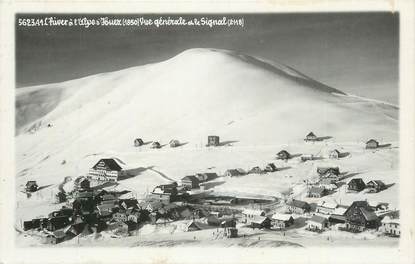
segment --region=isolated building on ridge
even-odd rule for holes
[[[373,139],[370,139],[370,140],[366,142],[366,149],[375,149],[379,147],[379,142]]]
[[[207,146],[219,146],[220,143],[219,136],[218,136],[210,135],[212,136],[208,136],[208,142]]]

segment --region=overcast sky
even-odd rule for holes
[[[188,48],[207,47],[233,50],[286,64],[315,79],[345,92],[391,102],[398,103],[399,27],[399,17],[397,13],[325,13],[323,14],[233,14],[224,16],[244,17],[245,23],[243,28],[195,28],[177,28],[98,27],[86,29],[77,27],[16,27],[16,82],[18,87],[70,80],[96,73],[105,72],[165,60]],[[142,15],[133,14],[127,17],[137,17]],[[213,15],[197,15],[204,17]],[[23,17],[33,17],[28,14]]]

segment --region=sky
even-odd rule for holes
[[[234,50],[250,55],[285,64],[294,68],[308,76],[344,92],[398,104],[399,96],[399,13],[323,13],[265,14],[223,14],[219,15],[203,14],[194,15],[164,14],[162,16],[193,18],[194,17],[231,17],[244,18],[244,27],[107,27],[24,27],[16,25],[16,88],[22,87],[64,81],[104,72],[166,60],[189,48],[213,48]],[[92,18],[105,16],[116,17],[138,17],[159,18],[161,14],[99,15],[70,15],[60,16],[55,14],[54,17],[85,17]],[[16,21],[20,18],[41,18],[52,15],[38,15],[22,14],[16,16]]]

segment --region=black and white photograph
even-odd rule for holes
[[[14,173],[7,176],[15,179],[7,195],[13,196],[10,215],[13,219],[13,247],[32,250],[105,249],[107,254],[120,248],[135,250],[203,250],[207,256],[216,249],[249,250],[301,250],[384,249],[398,251],[402,244],[401,221],[413,201],[400,199],[403,188],[408,188],[402,181],[402,109],[401,12],[380,11],[367,12],[135,12],[127,13],[105,12],[15,12],[14,17],[14,61],[13,136]],[[163,257],[151,263],[174,263]],[[371,259],[369,253],[360,260]]]

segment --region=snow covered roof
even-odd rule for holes
[[[334,209],[333,214],[342,215],[344,215],[345,211],[346,213],[347,208],[342,207],[338,207]]]
[[[365,208],[360,208],[361,211],[363,215],[367,221],[373,221],[378,219],[377,215],[372,211],[368,210]]]
[[[118,171],[122,170],[122,168],[115,159],[111,158],[106,158],[108,159],[102,159],[97,162],[93,167],[93,169],[107,169],[111,170]]]
[[[320,201],[317,204],[317,206],[333,209],[337,208],[338,204],[334,202]]]
[[[271,218],[275,220],[276,220],[286,221],[291,220],[289,219],[293,217],[289,214],[285,214],[275,213]]]
[[[391,218],[390,216],[386,216],[382,219],[381,223],[391,223],[400,224],[400,219],[398,218]]]
[[[252,223],[261,224],[267,219],[269,218],[265,216],[255,216],[251,221]]]
[[[323,223],[327,221],[327,219],[321,216],[315,215],[313,215],[310,219],[309,221],[322,224]]]
[[[242,213],[242,214],[247,215],[253,215],[260,216],[265,215],[265,212],[261,210],[247,209],[245,209]]]

